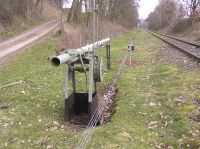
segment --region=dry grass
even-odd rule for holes
[[[126,28],[116,23],[114,23],[106,21],[102,21],[100,24],[100,37],[102,38],[106,37],[115,38],[121,35],[130,31],[131,30],[129,30]]]
[[[60,42],[57,47],[57,50],[55,51],[59,51],[63,48],[69,49],[74,48],[76,48],[92,43],[93,39],[92,32],[92,27],[91,25],[87,27],[83,25],[66,24],[64,28],[64,32],[61,36],[61,38]],[[117,24],[106,21],[101,21],[99,27],[99,40],[100,40],[107,37],[114,38],[118,37],[124,33],[128,32],[129,30]]]
[[[61,13],[61,11],[59,7],[52,4],[53,3],[48,0],[45,0],[44,3],[44,8],[43,15],[47,17],[60,17]]]
[[[59,18],[61,11],[58,6],[53,5],[51,1],[47,0],[44,0],[44,2],[43,6],[44,6],[43,13],[42,17],[40,13],[40,8],[36,9],[37,8],[33,8],[30,16],[29,17],[28,22],[25,14],[15,14],[12,9],[14,9],[14,7],[16,7],[13,3],[11,6],[11,4],[4,6],[3,3],[0,3],[0,40],[4,40],[11,36],[18,34],[23,31],[31,28],[42,23],[47,21],[51,19]],[[23,4],[18,4],[18,7],[21,7],[25,4],[21,3]],[[5,8],[7,10],[1,10],[1,8]],[[35,0],[33,0],[34,5],[35,4]],[[5,17],[4,14],[4,13],[6,13]]]
[[[59,46],[67,48],[76,48],[88,43],[89,43],[91,36],[90,38],[91,30],[89,30],[89,29],[79,25],[74,25],[66,24],[64,29],[64,33],[63,33],[61,38],[61,42]]]
[[[193,25],[188,21],[190,20],[186,20],[182,22],[178,22],[175,26],[168,26],[158,31],[168,34],[171,34],[178,37],[182,38],[186,40],[191,41],[198,43],[200,43],[200,21],[197,20]]]

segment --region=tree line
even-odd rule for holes
[[[96,4],[98,5],[98,14],[100,18],[106,20],[119,23],[124,26],[127,27],[132,27],[137,26],[138,22],[138,0],[96,0]],[[89,24],[87,23],[91,20],[93,8],[93,0],[73,0],[72,2],[72,6],[69,11],[69,13],[67,17],[67,22],[70,23],[84,23],[87,25]],[[84,9],[84,13],[83,11]]]
[[[163,28],[167,26],[173,26],[179,22],[186,20],[190,20],[188,21],[192,24],[195,23],[196,20],[199,20],[200,16],[200,0],[160,0],[158,5],[153,12],[149,14],[148,18],[146,20],[148,23],[148,28],[153,30],[157,30]]]
[[[128,28],[131,28],[138,25],[138,8],[139,7],[138,2],[140,0],[96,0],[96,4],[98,5],[98,14],[99,18],[105,20],[118,23]],[[44,8],[43,4],[44,0],[0,0],[0,22],[2,25],[12,23],[17,18],[21,18],[29,20],[31,17],[36,16],[42,16],[43,6]],[[62,8],[63,4],[63,2],[67,2],[71,1],[73,3],[72,4],[71,8],[67,11],[62,11],[67,14],[65,14],[67,23],[73,23],[78,24],[82,23],[88,26],[91,21],[92,17],[93,7],[93,0],[48,0],[61,7],[59,8]]]
[[[4,24],[8,24],[13,22],[16,18],[21,18],[28,19],[32,16],[40,16],[42,14],[43,4],[43,0],[0,0],[0,23],[4,25]]]

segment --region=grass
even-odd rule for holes
[[[118,82],[118,89],[116,113],[113,117],[111,122],[103,126],[97,127],[88,148],[104,148],[108,149],[117,148],[135,148],[139,149],[154,148],[198,148],[200,143],[199,137],[198,123],[191,123],[188,118],[192,114],[198,114],[197,108],[193,103],[193,99],[200,100],[198,87],[200,84],[199,75],[199,71],[187,71],[179,70],[176,66],[167,64],[162,57],[160,50],[160,41],[147,33],[139,30],[134,32],[136,33],[136,50],[132,56],[134,60],[139,62],[139,66],[133,68],[125,67]],[[48,41],[34,47],[18,57],[7,67],[2,69],[0,73],[0,80],[1,84],[6,84],[21,80],[25,83],[0,90],[0,105],[7,104],[9,109],[0,109],[0,148],[51,148],[55,147],[60,148],[73,148],[83,131],[77,132],[70,128],[68,124],[63,121],[63,95],[64,77],[65,71],[64,66],[57,68],[52,67],[47,60],[48,56],[53,54],[56,42],[51,38]],[[104,85],[110,81],[114,74],[122,57],[132,35],[130,33],[112,42],[112,71],[106,73],[104,81],[100,86]],[[175,100],[179,98],[183,98],[185,103],[177,103]],[[98,52],[105,57],[105,49]],[[80,78],[77,80],[81,83],[84,81]]]
[[[37,19],[31,20],[27,22],[23,20],[19,20],[17,21],[13,24],[9,26],[4,28],[4,29],[0,34],[0,40],[4,40],[10,37],[18,34],[21,33],[21,32],[32,28],[49,20],[51,18],[39,18],[41,19]]]

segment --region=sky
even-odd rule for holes
[[[64,8],[70,8],[72,4],[72,0],[68,0],[68,2],[65,1],[67,0],[64,0],[63,7]]]
[[[158,4],[158,0],[140,0],[139,16],[140,19],[146,19],[148,17],[149,13],[153,11],[154,9]],[[64,1],[64,8],[68,7],[67,8],[71,7],[71,2],[73,1],[69,0],[67,1],[70,3],[65,3]]]
[[[140,19],[146,19],[148,16],[155,8],[158,4],[158,0],[140,0],[139,16]]]

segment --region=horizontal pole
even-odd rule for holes
[[[53,66],[59,66],[59,65],[71,62],[74,59],[80,55],[82,55],[88,53],[93,52],[93,50],[102,46],[108,43],[109,41],[110,43],[110,38],[107,38],[102,40],[89,45],[84,46],[80,48],[74,49],[70,49],[68,50],[64,53],[55,57],[51,58],[51,62]]]
[[[53,66],[59,66],[59,65],[64,63],[68,61],[72,58],[68,53],[67,53],[60,55],[56,57],[53,57],[51,60],[51,64],[52,62]]]

